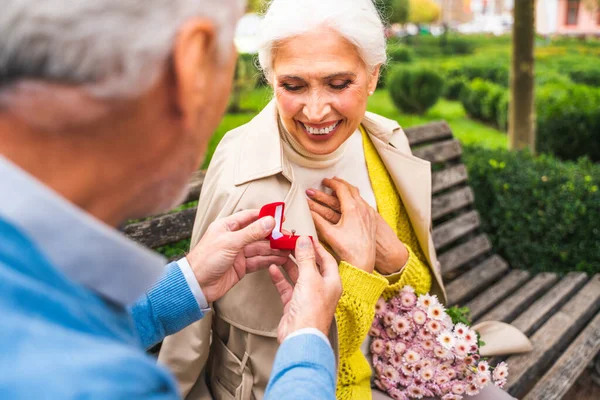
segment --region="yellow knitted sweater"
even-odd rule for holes
[[[339,354],[339,368],[336,398],[340,400],[371,400],[371,390],[370,386],[371,370],[368,362],[360,350],[360,346],[365,339],[373,320],[375,303],[382,295],[386,298],[391,297],[406,285],[412,286],[418,294],[427,293],[431,290],[432,279],[427,261],[421,249],[405,208],[389,174],[365,130],[361,127],[365,157],[369,176],[375,196],[379,213],[390,226],[407,248],[409,255],[407,263],[400,272],[389,276],[383,276],[377,273],[370,274],[358,269],[343,261],[340,264],[340,272],[343,288],[343,292],[336,311],[336,317],[338,328]]]

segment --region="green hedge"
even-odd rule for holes
[[[443,91],[444,87],[443,77],[432,69],[416,67],[400,67],[391,71],[387,84],[392,99],[395,105],[401,110],[408,113],[423,114],[436,103]]]
[[[492,60],[485,58],[471,58],[460,61],[451,60],[443,64],[442,68],[448,78],[462,77],[468,81],[478,78],[495,83],[504,87],[508,87],[509,81],[509,71],[508,64],[502,60]]]
[[[387,49],[388,58],[390,62],[407,63],[412,61],[414,57],[414,54],[413,50],[403,45],[390,45]]]
[[[571,79],[575,82],[591,86],[600,87],[600,66],[592,64],[587,63],[580,65],[574,66],[568,70],[568,74]]]
[[[504,118],[505,109],[498,107],[505,106],[501,101],[507,90],[503,87],[476,77],[472,82],[465,85],[461,91],[459,98],[465,110],[471,117],[488,123],[497,124],[499,113]]]
[[[594,161],[600,161],[600,90],[581,85],[546,85],[536,90],[537,138],[538,151],[552,153],[561,158],[574,160],[582,156],[588,156]]]
[[[600,166],[585,159],[576,162],[563,162],[549,155],[534,157],[524,152],[509,152],[505,150],[493,150],[472,146],[465,146],[463,158],[469,170],[469,182],[475,193],[476,206],[481,215],[483,228],[489,235],[495,248],[513,267],[537,271],[569,272],[574,270],[595,273],[600,272],[600,178]]]
[[[452,78],[447,78],[444,93],[444,97],[450,100],[457,100],[460,98],[460,94],[465,86],[469,82],[465,78],[461,77],[456,77]]]

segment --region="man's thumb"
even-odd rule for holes
[[[299,273],[302,274],[302,270],[307,270],[310,268],[314,270],[317,270],[316,263],[315,252],[311,238],[307,236],[301,236],[297,241],[294,256],[298,265]]]
[[[267,216],[256,221],[250,224],[244,228],[240,230],[235,232],[237,242],[243,247],[247,245],[251,244],[257,241],[264,240],[272,231],[275,227],[275,220],[272,216]]]

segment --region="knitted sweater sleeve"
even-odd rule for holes
[[[388,284],[388,280],[377,274],[370,274],[342,261],[339,266],[340,275],[343,288],[342,294],[336,310],[336,317],[339,341],[339,368],[337,390],[336,396],[338,400],[347,399],[367,399],[371,398],[370,380],[371,370],[368,362],[359,348],[367,335],[374,317],[376,303]]]
[[[404,286],[408,285],[414,288],[417,295],[427,293],[431,290],[432,278],[428,264],[424,257],[418,253],[414,252],[411,246],[405,243],[407,249],[409,254],[408,260],[402,270],[396,273],[388,275],[380,275],[386,278],[388,284],[383,293],[383,297],[387,300],[397,294]]]

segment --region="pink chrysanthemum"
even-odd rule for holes
[[[394,339],[398,337],[398,334],[391,328],[393,327],[388,327],[386,328],[385,329],[385,333],[389,339]]]
[[[450,380],[456,378],[457,373],[455,369],[451,368],[446,372]]]
[[[420,372],[420,377],[425,381],[429,381],[432,379],[433,379],[435,372],[433,368],[429,367],[425,368],[422,368]]]
[[[381,337],[382,331],[379,327],[374,324],[375,325],[371,326],[369,333],[369,336],[377,338]]]
[[[392,329],[399,334],[404,334],[412,328],[408,319],[402,316],[396,316],[394,320],[392,325]]]
[[[408,377],[412,377],[414,373],[414,372],[410,365],[406,364],[403,363],[401,366],[401,371],[404,375]]]
[[[465,393],[465,386],[463,383],[459,382],[456,382],[452,384],[451,389],[452,393],[459,395],[461,395]]]
[[[425,327],[426,325],[427,330],[433,334],[438,334],[442,329],[443,328],[441,323],[439,321],[435,320],[430,320],[426,323]]]
[[[434,319],[440,321],[444,320],[445,312],[445,311],[444,307],[440,304],[434,304],[427,309],[427,314],[429,318]]]
[[[438,343],[442,345],[445,349],[450,350],[453,348],[456,340],[453,334],[449,331],[444,331],[437,336],[437,339]]]
[[[403,355],[407,348],[406,343],[399,341],[395,344],[394,351],[395,353],[399,355]]]
[[[506,363],[504,362],[500,362],[502,363],[497,364],[493,372],[493,376],[494,380],[498,381],[499,380],[506,380],[508,377],[508,367]]]
[[[422,310],[420,309],[416,309],[413,311],[412,318],[416,325],[424,325],[427,320],[427,314]]]
[[[468,384],[466,388],[465,393],[469,396],[473,396],[479,393],[479,388],[474,384]]]
[[[383,316],[386,311],[387,313],[387,309],[388,307],[386,302],[382,297],[380,298],[379,298],[375,306],[375,314],[379,317]]]
[[[450,393],[449,393],[445,395],[440,399],[443,400],[460,400],[464,398],[462,396]]]
[[[377,379],[374,381],[376,386],[381,390],[384,391],[386,391],[392,386],[385,381],[386,380],[381,379]]]
[[[419,399],[423,398],[424,393],[422,388],[416,385],[410,385],[406,390],[407,393],[410,398],[414,398]]]
[[[477,336],[475,332],[471,329],[469,329],[464,335],[464,339],[469,345],[474,346],[472,345],[477,345]]]
[[[433,351],[433,350],[435,346],[435,342],[432,340],[426,340],[421,343],[422,348],[427,351]]]
[[[404,361],[409,364],[415,364],[421,360],[421,355],[416,351],[412,349],[410,349],[404,353]]]
[[[384,345],[384,353],[389,356],[391,356],[394,352],[395,344],[391,341],[386,341]]]
[[[464,339],[458,339],[455,344],[454,348],[454,352],[457,357],[461,359],[464,359],[468,354],[470,346],[467,343]]]
[[[384,313],[383,318],[383,322],[385,327],[391,327],[393,323],[396,316],[393,312],[388,311]]]
[[[480,361],[477,366],[477,370],[481,373],[486,373],[490,370],[488,362],[484,361]]]
[[[450,352],[441,346],[440,347],[439,345],[434,347],[434,354],[437,358],[442,359],[446,359],[450,356]]]
[[[480,373],[478,374],[476,379],[476,383],[478,387],[482,388],[486,386],[490,383],[491,379],[490,373],[488,372],[484,373]]]
[[[415,293],[415,291],[413,287],[409,285],[405,285],[400,291],[400,293]]]
[[[422,327],[418,330],[417,334],[418,338],[422,340],[424,340],[433,339],[434,337],[435,336],[424,327]]]
[[[462,323],[457,323],[454,328],[454,333],[457,338],[464,338],[465,334],[468,332],[469,328],[468,326]]]
[[[445,384],[449,382],[450,381],[449,377],[445,374],[442,373],[435,376],[435,383],[440,386]]]
[[[388,391],[388,393],[392,399],[399,400],[408,400],[408,398],[404,393],[404,392],[399,389],[395,388],[390,388]]]
[[[413,308],[416,305],[417,301],[417,297],[414,293],[406,292],[405,292],[400,294],[400,300],[401,308],[404,310],[409,310]]]
[[[403,360],[402,356],[398,354],[394,354],[394,355],[390,357],[390,362],[394,367],[399,368],[402,364]]]
[[[437,296],[433,295],[425,294],[418,297],[418,306],[424,309],[428,309],[430,306],[434,305],[439,304],[439,300],[438,300]]]
[[[384,350],[385,346],[385,342],[381,339],[375,339],[371,342],[370,349],[371,347],[371,352],[375,354],[381,354]]]
[[[392,382],[396,382],[398,378],[399,374],[397,370],[393,367],[391,366],[387,366],[384,368],[383,375]]]
[[[496,380],[494,383],[497,387],[502,388],[504,387],[507,381],[507,380],[503,379],[505,380]]]

